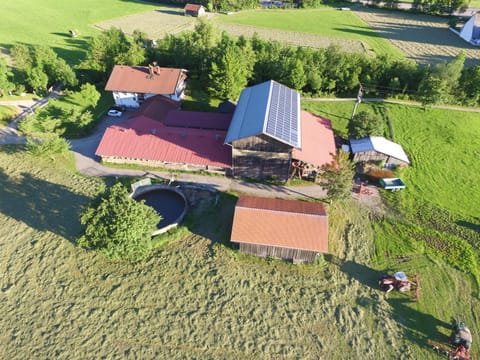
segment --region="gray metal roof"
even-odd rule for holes
[[[301,148],[301,135],[300,122],[301,118],[300,105],[300,96],[296,91],[274,81],[271,80],[264,83],[244,89],[241,94],[231,123],[224,143],[231,143],[232,141],[261,134],[265,134],[282,142],[297,148]]]
[[[360,152],[372,151],[376,151],[395,158],[400,160],[409,164],[410,162],[407,156],[402,147],[398,144],[388,140],[382,137],[370,136],[365,138],[357,139],[350,139],[350,143],[351,149],[353,154]]]

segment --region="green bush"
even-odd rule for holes
[[[131,198],[127,190],[121,183],[117,183],[107,191],[100,199],[98,205],[89,207],[81,217],[81,223],[86,226],[84,235],[78,239],[78,244],[82,247],[99,251],[109,259],[118,260],[128,260],[133,261],[145,258],[150,252],[152,248],[151,234],[155,229],[161,218],[152,207],[147,206],[142,202],[138,202]]]
[[[34,138],[27,138],[26,148],[28,152],[34,156],[49,158],[52,158],[56,155],[63,155],[67,153],[70,148],[70,144],[64,139],[60,137],[56,134],[43,134],[38,137]]]

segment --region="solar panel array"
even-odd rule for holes
[[[269,112],[265,129],[266,133],[295,147],[300,147],[299,132],[299,119],[300,115],[299,110],[299,95],[296,91],[292,90],[287,87],[272,81]]]

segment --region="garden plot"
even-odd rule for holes
[[[130,15],[110,20],[95,24],[94,26],[103,30],[107,30],[112,27],[119,28],[124,32],[131,35],[134,30],[140,30],[148,34],[149,38],[156,39],[162,38],[168,34],[176,34],[189,29],[193,29],[196,19],[192,17],[187,17],[183,15],[183,9],[177,8],[163,8],[143,13]]]
[[[426,15],[421,15],[375,9],[360,9],[355,11],[355,14],[368,24],[381,36],[387,39],[404,53],[409,58],[421,64],[435,64],[444,61],[450,61],[463,50],[466,51],[466,66],[480,65],[480,48],[477,48],[465,42],[448,29],[447,20],[444,18]]]
[[[250,39],[255,33],[261,38],[269,40],[274,40],[292,46],[301,46],[315,48],[325,48],[331,45],[338,45],[343,51],[350,52],[354,52],[369,53],[368,48],[362,41],[358,40],[342,38],[337,37],[312,34],[301,32],[290,31],[275,29],[265,28],[253,26],[218,22],[217,25],[220,29],[225,31],[232,36],[244,36]]]

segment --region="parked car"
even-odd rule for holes
[[[113,117],[121,117],[123,113],[120,111],[113,109],[112,109],[108,111],[107,115]]]

